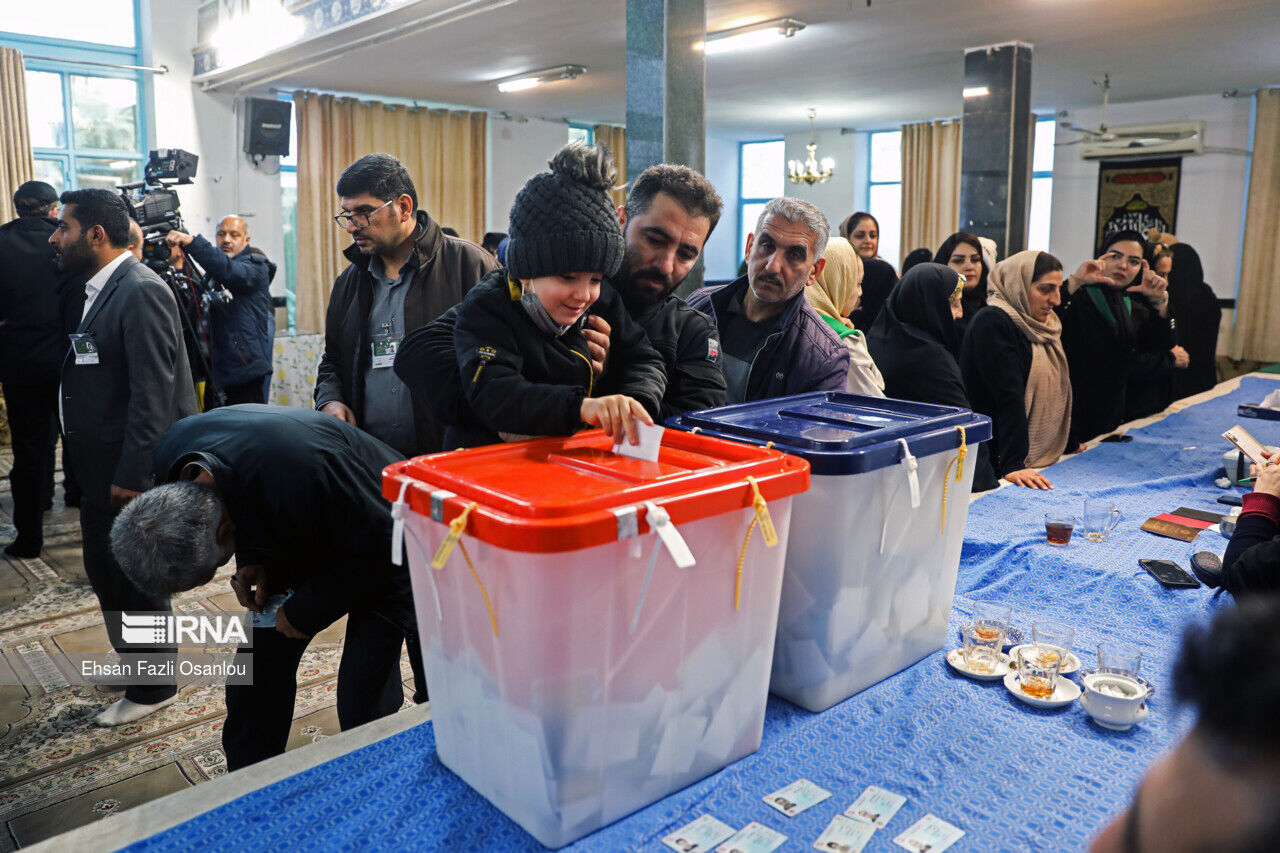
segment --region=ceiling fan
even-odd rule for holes
[[[1126,148],[1136,149],[1190,138],[1198,132],[1194,129],[1172,129],[1165,131],[1148,127],[1120,128],[1110,129],[1107,123],[1107,111],[1110,89],[1110,79],[1108,71],[1101,81],[1093,80],[1093,84],[1101,88],[1103,97],[1101,119],[1096,129],[1082,127],[1065,120],[1058,122],[1061,128],[1083,134],[1076,139],[1055,143],[1055,147],[1075,145],[1085,142],[1123,143]],[[1068,113],[1065,109],[1057,114],[1060,119],[1065,119]]]

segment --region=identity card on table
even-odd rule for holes
[[[717,848],[717,853],[770,853],[786,841],[787,836],[759,823],[753,822],[745,826]]]
[[[870,824],[853,820],[842,815],[836,815],[813,845],[817,850],[839,853],[860,853],[876,832],[876,828]]]
[[[705,814],[663,838],[663,843],[668,847],[681,853],[702,853],[713,850],[717,844],[731,837],[734,833],[734,828],[708,814]]]
[[[894,838],[894,843],[901,847],[914,853],[942,853],[964,835],[964,831],[931,814],[927,814],[904,832]]]
[[[906,801],[906,797],[875,786],[869,786],[852,805],[845,810],[845,815],[856,820],[872,824],[877,828],[884,828]]]
[[[830,792],[823,789],[806,779],[800,779],[764,797],[764,801],[787,816],[792,817],[812,806],[830,797]]]

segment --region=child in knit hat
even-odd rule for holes
[[[453,338],[461,379],[466,423],[451,424],[445,439],[445,447],[475,446],[513,438],[542,435],[569,435],[586,425],[599,425],[616,441],[638,442],[637,421],[652,425],[667,385],[662,360],[606,280],[618,271],[626,244],[608,193],[617,174],[608,151],[574,142],[557,152],[548,171],[533,176],[518,193],[511,209],[505,270],[493,271],[477,284],[457,308]],[[589,313],[599,315],[610,326],[610,346],[603,373],[597,377],[583,331]]]

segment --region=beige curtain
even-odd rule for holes
[[[962,120],[944,120],[902,125],[902,189],[900,247],[902,257],[916,248],[926,247],[933,251],[957,228],[959,217],[962,129]],[[900,265],[902,258],[891,260]]]
[[[617,183],[618,187],[612,193],[615,205],[625,204],[626,194],[626,135],[625,128],[609,125],[594,125],[593,130],[593,136],[596,144],[606,146],[613,155],[618,174]]]
[[[19,185],[33,178],[33,162],[29,131],[23,59],[21,52],[14,49],[0,47],[0,222],[11,220],[15,215],[11,198]]]
[[[341,254],[351,241],[332,219],[339,206],[335,190],[337,178],[350,163],[367,153],[384,152],[401,159],[413,177],[420,205],[442,226],[453,226],[463,238],[479,242],[484,233],[487,113],[415,109],[299,91],[294,96],[298,134],[298,259],[296,320],[299,331],[322,331],[327,303],[334,279],[347,264]]]
[[[1234,330],[1230,354],[1235,359],[1247,358],[1268,362],[1280,361],[1280,219],[1280,88],[1268,88],[1256,92],[1256,115],[1241,262],[1239,289],[1236,302]]]

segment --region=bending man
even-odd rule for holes
[[[241,404],[180,421],[161,439],[154,456],[158,486],[123,510],[112,531],[112,547],[125,573],[140,587],[175,593],[204,584],[235,554],[239,570],[230,582],[240,602],[256,612],[252,649],[253,665],[253,685],[227,685],[223,744],[231,771],[284,752],[292,720],[298,663],[311,638],[346,613],[348,620],[337,691],[338,720],[344,730],[396,712],[403,702],[399,661],[402,645],[408,638],[419,701],[426,701],[408,575],[390,562],[392,518],[380,491],[381,469],[402,458],[398,452],[340,419],[316,411]]]

